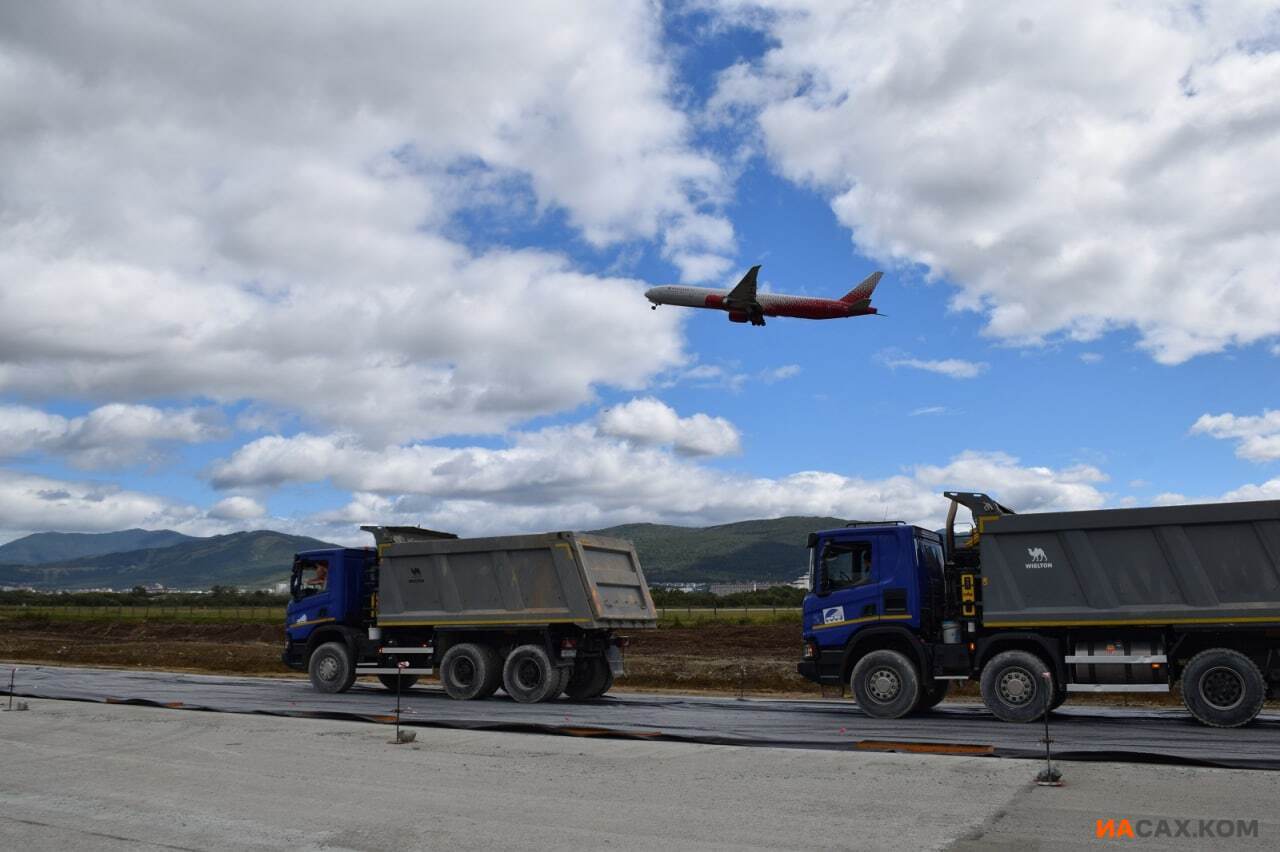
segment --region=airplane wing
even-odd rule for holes
[[[725,297],[726,302],[734,305],[753,306],[757,305],[757,277],[760,264],[751,268],[734,288]]]

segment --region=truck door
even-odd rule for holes
[[[857,539],[832,539],[825,542],[819,555],[815,580],[821,609],[814,629],[825,630],[863,624],[878,620],[881,612],[881,591],[878,581],[877,536]]]
[[[321,556],[296,558],[291,577],[291,600],[287,609],[287,634],[294,643],[305,643],[315,626],[335,621],[336,588],[341,570],[336,554]]]

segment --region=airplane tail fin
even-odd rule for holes
[[[881,271],[876,271],[863,280],[852,290],[839,300],[848,304],[866,303],[862,306],[869,305],[872,295],[883,274]]]

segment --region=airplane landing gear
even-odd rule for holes
[[[656,310],[658,306],[655,302],[654,304],[651,304],[651,310]]]

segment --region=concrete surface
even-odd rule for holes
[[[35,699],[27,713],[0,713],[0,837],[5,848],[22,849],[543,849],[567,848],[666,849],[818,848],[909,849],[1016,847],[1070,848],[1093,842],[1097,816],[1238,816],[1261,820],[1259,838],[1218,848],[1276,848],[1280,835],[1273,807],[1280,793],[1280,773],[1065,763],[1068,787],[1046,791],[1029,785],[1038,765],[1030,761],[623,741],[419,728],[414,745],[390,746],[391,727],[367,723],[207,713]]]

